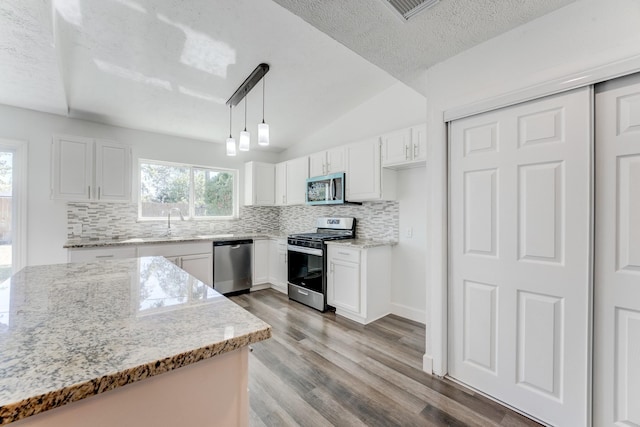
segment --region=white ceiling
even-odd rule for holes
[[[337,1],[315,0],[273,0],[395,77],[423,93],[426,88],[418,78],[429,67],[487,40],[575,1],[571,0],[442,0],[434,6],[419,13],[408,21],[402,19],[385,4],[386,0],[359,0]]]
[[[489,38],[570,2],[566,0],[446,0],[405,24],[378,0],[325,1],[257,0],[1,0],[0,5],[0,103],[126,127],[223,143],[229,132],[229,109],[224,103],[257,65],[264,61],[272,67],[266,77],[266,121],[271,125],[272,150],[280,151],[310,135],[397,81],[391,75],[410,83],[418,71]],[[256,146],[257,123],[261,120],[262,91],[260,83],[248,96],[247,128],[252,134],[252,146]],[[243,128],[243,102],[234,111],[234,137]],[[278,4],[301,16],[303,20]]]

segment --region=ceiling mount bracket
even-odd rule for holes
[[[260,63],[252,72],[227,101],[226,105],[234,107],[241,101],[264,76],[269,70],[269,65],[265,63]]]

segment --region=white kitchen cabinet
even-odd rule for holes
[[[213,259],[212,252],[203,253],[188,255],[183,255],[179,257],[179,262],[178,266],[199,280],[206,284],[211,285],[213,284]]]
[[[213,285],[213,246],[211,241],[206,242],[186,243],[147,244],[138,246],[138,256],[163,256],[206,284]]]
[[[287,290],[287,243],[286,239],[269,239],[269,281],[275,289],[286,294]]]
[[[252,264],[253,268],[253,286],[263,284],[269,282],[269,268],[270,264],[269,260],[270,244],[269,240],[265,239],[255,239],[253,245],[253,260]]]
[[[390,246],[380,246],[366,249],[350,248],[339,245],[329,244],[327,250],[328,264],[327,279],[327,304],[336,308],[336,314],[341,315],[357,322],[364,324],[374,321],[390,313],[391,283]]]
[[[304,204],[306,200],[306,180],[309,176],[309,171],[308,158],[307,156],[291,160],[286,162],[286,205],[297,205]]]
[[[344,147],[337,147],[330,150],[315,153],[309,156],[309,176],[312,177],[330,174],[340,172],[344,172],[346,168],[345,155],[345,151]]]
[[[131,147],[117,142],[72,136],[55,136],[52,141],[51,188],[51,196],[55,199],[82,201],[131,201]]]
[[[286,205],[286,163],[282,162],[275,165],[275,205],[280,206]]]
[[[96,167],[95,180],[95,185],[97,193],[94,193],[94,199],[101,201],[127,201],[131,200],[131,180],[132,176],[131,159],[131,147],[127,145],[112,141],[100,140],[95,141],[95,163]]]
[[[399,130],[385,134],[381,137],[382,147],[382,166],[399,169],[424,165],[426,160],[426,125],[417,125],[412,127]]]
[[[305,156],[300,158],[289,160],[276,165],[275,174],[275,191],[276,205],[297,205],[304,204],[306,199],[306,180],[309,176],[309,157]]]
[[[387,200],[394,200],[396,196],[396,171],[381,168],[381,164],[380,141],[378,137],[366,140],[351,144],[346,147],[346,199],[353,202],[362,201]]]
[[[120,246],[118,247],[81,248],[73,248],[68,250],[68,258],[69,262],[85,262],[112,259],[135,258],[137,255],[137,251],[136,246]]]
[[[245,163],[244,204],[248,206],[270,206],[275,204],[275,165],[266,163],[256,162]]]

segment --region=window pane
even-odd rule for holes
[[[190,179],[189,175],[190,167],[185,167],[143,163],[140,165],[141,171],[141,217],[166,217],[171,208],[178,208],[186,216],[189,212],[189,193]]]
[[[233,193],[234,185],[233,180],[234,174],[227,172],[204,169],[194,169],[194,178],[195,216],[233,216]]]

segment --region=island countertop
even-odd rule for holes
[[[5,424],[221,354],[271,337],[271,327],[162,257],[146,257],[134,259],[27,267],[0,285],[0,425]]]

